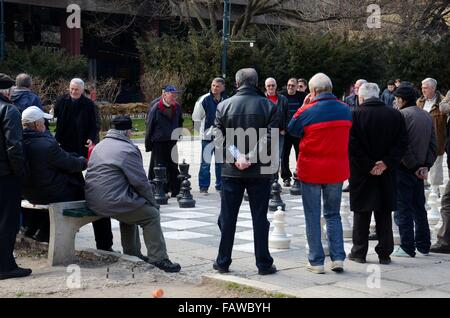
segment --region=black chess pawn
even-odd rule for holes
[[[282,201],[281,197],[282,189],[280,184],[279,184],[277,179],[276,178],[272,185],[271,194],[271,198],[269,204],[269,210],[272,211],[276,211],[279,206],[281,207],[284,212],[287,205]]]
[[[187,164],[183,159],[183,163],[179,165],[180,169],[180,174],[179,178],[183,180],[181,186],[181,191],[179,196],[177,196],[178,201],[180,209],[181,208],[191,208],[195,207],[195,201],[193,198],[192,194],[190,193],[191,187],[191,183],[189,180],[191,177],[188,172],[189,172],[189,164]]]
[[[298,196],[302,195],[301,184],[300,180],[298,179],[297,172],[294,172],[293,176],[294,182],[290,190],[290,194],[294,196]]]
[[[158,204],[163,205],[167,205],[168,203],[168,198],[169,198],[165,191],[165,186],[167,182],[166,173],[166,167],[159,165],[155,167],[154,166],[154,171],[155,177],[153,181],[156,183],[156,188],[155,199]]]

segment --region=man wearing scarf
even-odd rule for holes
[[[159,165],[166,167],[167,171],[168,186],[165,192],[171,192],[171,197],[176,197],[180,191],[180,180],[177,178],[179,174],[178,165],[178,159],[177,142],[180,134],[178,128],[182,128],[183,122],[181,106],[176,101],[179,91],[174,85],[167,85],[163,88],[163,92],[161,97],[151,102],[150,109],[147,115],[146,122],[146,129],[145,142],[146,152],[152,152],[148,176],[151,181],[155,178],[154,167]]]

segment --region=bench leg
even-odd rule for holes
[[[87,217],[79,218],[67,217],[62,214],[65,205],[60,206],[56,204],[50,206],[49,210],[50,224],[50,236],[48,254],[48,262],[50,266],[71,264],[76,260],[75,253],[75,237],[77,232],[81,227],[100,218],[97,217]]]

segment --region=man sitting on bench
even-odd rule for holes
[[[94,149],[89,160],[86,178],[85,196],[88,207],[98,215],[117,219],[120,223],[121,239],[124,253],[142,258],[139,233],[137,225],[142,226],[144,239],[148,253],[148,262],[153,265],[167,272],[178,272],[181,268],[179,264],[171,262],[168,257],[164,238],[160,223],[159,207],[154,198],[153,188],[144,171],[142,157],[140,150],[130,139],[132,126],[132,122],[129,116],[117,116],[112,120],[113,129],[109,130],[106,136]]]
[[[33,204],[46,205],[50,203],[84,200],[84,184],[80,182],[80,178],[76,177],[74,173],[80,173],[87,168],[87,160],[83,157],[64,151],[59,145],[56,140],[46,128],[45,123],[45,119],[50,119],[53,117],[35,106],[31,106],[22,112],[23,138],[23,146],[25,158],[25,175],[22,193],[23,197]],[[31,210],[25,212],[25,235],[30,236],[39,241],[49,242],[49,219],[48,214]],[[97,238],[97,234],[94,227],[94,233]]]

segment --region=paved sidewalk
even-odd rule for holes
[[[211,267],[216,256],[220,238],[220,234],[217,223],[220,207],[220,195],[211,188],[211,193],[205,196],[198,193],[198,178],[200,143],[197,139],[193,142],[184,141],[179,143],[180,162],[184,159],[191,165],[190,171],[194,197],[196,201],[196,207],[192,209],[179,209],[176,200],[170,199],[169,205],[161,207],[161,220],[170,257],[182,265],[182,274],[191,277],[193,281],[213,281],[217,280],[234,282],[276,294],[283,294],[298,297],[450,297],[450,255],[432,254],[426,257],[420,255],[413,259],[393,258],[392,264],[387,266],[379,266],[377,256],[374,251],[375,242],[371,242],[366,264],[359,264],[346,260],[345,265],[345,273],[337,274],[330,270],[328,257],[325,276],[306,272],[305,229],[301,197],[295,197],[288,194],[288,189],[284,189],[283,198],[287,205],[286,218],[287,222],[286,231],[293,236],[290,250],[270,250],[279,271],[276,275],[258,276],[253,253],[253,243],[250,210],[247,202],[243,202],[238,220],[231,272],[224,275],[217,274]],[[95,248],[91,225],[82,228],[77,236],[76,249]],[[121,250],[119,224],[113,219],[114,249]],[[144,167],[148,169],[150,154],[143,152],[144,159]],[[345,239],[345,247],[347,254],[351,247],[351,239]],[[291,168],[295,166],[295,157],[291,155]],[[136,142],[143,151],[143,143]],[[344,194],[347,200],[349,194]],[[272,218],[271,212],[268,219]]]

